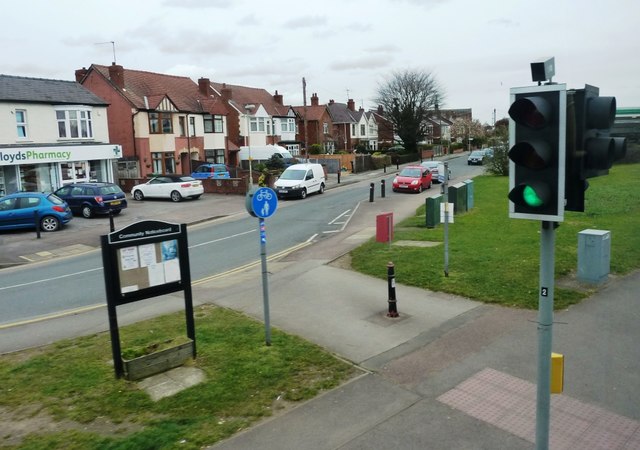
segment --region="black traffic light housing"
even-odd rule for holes
[[[616,113],[616,97],[599,97],[599,88],[586,84],[584,89],[570,90],[567,95],[567,106],[566,171],[565,180],[566,202],[565,210],[583,212],[585,192],[588,186],[587,178],[607,175],[614,161],[624,157],[626,153],[626,139],[610,136]]]
[[[540,86],[511,88],[511,105],[509,111],[510,120],[509,181],[509,217],[514,218],[561,222],[564,216],[566,112],[566,86],[562,84],[549,84]]]

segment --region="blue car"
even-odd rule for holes
[[[213,179],[230,178],[230,174],[225,164],[203,164],[196,169],[191,175],[194,179]]]
[[[8,230],[30,228],[34,228],[38,227],[44,231],[50,232],[59,230],[61,226],[69,222],[72,218],[72,213],[67,203],[51,193],[27,192],[17,192],[0,198],[0,230]]]

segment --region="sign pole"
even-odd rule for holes
[[[540,288],[539,297],[538,320],[537,402],[536,415],[536,450],[545,450],[549,448],[550,406],[551,384],[551,362],[554,295],[554,267],[555,223],[542,220],[541,225],[540,252],[540,271],[539,278]]]
[[[263,303],[265,327],[265,342],[267,346],[271,346],[270,314],[269,307],[269,299],[268,276],[266,252],[266,232],[265,221],[263,218],[259,218],[260,248],[262,275],[263,299]]]

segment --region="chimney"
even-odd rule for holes
[[[223,101],[228,102],[232,97],[232,89],[227,87],[226,83],[223,83],[221,91],[221,94]]]
[[[208,78],[199,78],[198,81],[199,92],[203,95],[209,97],[210,79]]]
[[[123,66],[113,63],[109,68],[109,77],[112,83],[116,85],[119,89],[124,89],[124,71]]]
[[[347,106],[348,109],[355,112],[355,103],[353,99],[348,99]]]
[[[274,95],[273,96],[274,101],[280,105],[283,105],[283,97],[280,93],[279,95],[277,90],[276,90]]]
[[[319,104],[319,99],[317,93],[313,93],[311,97],[311,106],[318,106]]]
[[[334,99],[330,99],[329,101],[329,105],[333,105],[335,103]]]
[[[86,75],[88,71],[84,66],[82,69],[77,69],[75,72],[75,76],[76,82],[80,83],[82,80]]]

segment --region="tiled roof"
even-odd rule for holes
[[[340,123],[357,123],[358,121],[354,116],[354,111],[349,110],[346,104],[342,103],[328,103],[327,107],[332,118],[333,124]]]
[[[267,90],[260,88],[255,88],[243,86],[220,83],[212,82],[211,85],[216,92],[221,96],[223,88],[231,89],[231,96],[230,103],[244,114],[245,109],[245,105],[253,104],[255,106],[251,112],[254,113],[258,106],[262,105],[266,112],[271,116],[287,116],[290,106],[279,104]]]
[[[307,121],[322,121],[324,114],[327,109],[326,105],[319,105],[317,106],[307,106],[306,111]],[[295,106],[293,108],[298,115],[302,118],[304,118],[304,113],[305,109],[304,106]]]
[[[223,104],[200,94],[198,84],[186,77],[162,74],[128,69],[123,69],[124,87],[121,91],[137,109],[154,108],[165,96],[169,98],[181,112],[187,112],[200,113],[205,111],[214,114],[226,115],[227,111]],[[100,72],[105,78],[109,80],[109,66],[91,65],[94,69]],[[145,96],[148,100],[145,105]]]
[[[0,101],[32,102],[36,103],[59,104],[100,105],[107,105],[108,103],[88,90],[78,83],[70,81],[23,77],[6,75],[0,75]]]

